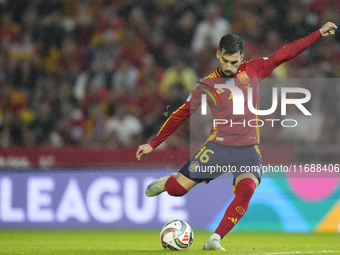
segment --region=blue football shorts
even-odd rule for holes
[[[235,184],[235,179],[242,174],[248,172],[253,173],[260,183],[263,172],[262,171],[262,163],[260,150],[258,145],[236,146],[227,146],[209,141],[202,145],[200,149],[194,153],[186,163],[182,167],[179,172],[188,178],[196,182],[203,182],[207,183],[225,173],[230,172],[232,173]]]

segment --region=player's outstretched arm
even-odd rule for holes
[[[172,134],[174,133],[178,126],[182,124],[185,120],[189,118],[192,113],[200,106],[200,101],[192,104],[191,98],[195,98],[191,94],[184,104],[175,111],[171,115],[164,124],[160,130],[157,135],[152,138],[149,144],[140,145],[137,151],[136,156],[138,160],[146,155],[151,152],[164,141]]]
[[[326,36],[335,34],[337,27],[334,23],[328,22],[318,30],[302,38],[287,45],[281,49],[276,52],[268,58],[260,58],[249,61],[252,65],[253,69],[257,72],[260,78],[263,79],[269,76],[275,68],[283,63],[288,61],[301,53],[321,38]]]
[[[330,22],[327,22],[324,26],[320,28],[320,32],[323,37],[330,35],[334,35],[335,33],[335,29],[336,31],[337,27],[334,23]]]
[[[142,144],[144,145],[140,145],[136,153],[136,157],[139,161],[141,157],[143,157],[153,151],[153,148],[148,144]]]

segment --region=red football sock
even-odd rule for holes
[[[240,220],[247,210],[249,205],[250,200],[255,190],[256,186],[254,181],[250,178],[245,178],[240,181],[237,186],[236,189],[235,197],[227,209],[224,216],[215,232],[223,238],[236,224]]]
[[[185,195],[188,191],[176,180],[176,175],[171,175],[167,180],[165,184],[165,188],[169,195],[174,196],[181,196]]]

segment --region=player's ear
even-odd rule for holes
[[[244,58],[244,54],[243,53],[240,57],[240,62],[242,62]]]
[[[216,54],[217,59],[221,58],[220,57],[220,51],[218,50],[217,49]]]

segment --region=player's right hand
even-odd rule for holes
[[[139,161],[141,157],[143,157],[153,151],[153,148],[148,144],[142,144],[144,145],[140,145],[137,151],[136,156],[136,157]]]
[[[327,22],[321,29],[320,27],[320,32],[323,37],[330,35],[334,35],[335,33],[335,29],[336,31],[337,27],[334,23],[330,22]]]

